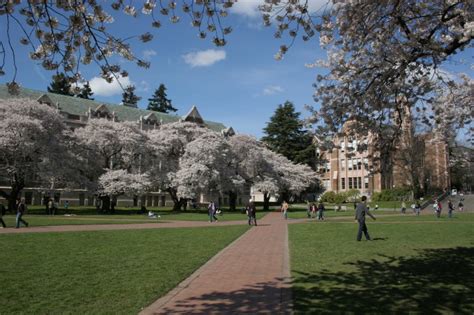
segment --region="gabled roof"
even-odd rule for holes
[[[45,104],[52,106],[54,105],[54,103],[51,99],[47,94],[42,94],[41,96],[37,98],[37,101],[42,104],[44,103]]]
[[[159,122],[165,123],[176,122],[180,120],[180,116],[173,115],[120,105],[101,102],[63,95],[43,92],[22,87],[18,95],[12,95],[8,93],[8,89],[6,85],[0,85],[0,99],[21,98],[29,98],[35,100],[43,96],[47,96],[51,101],[53,106],[58,103],[60,107],[61,111],[74,115],[86,115],[89,109],[96,110],[99,106],[104,105],[110,113],[114,112],[116,118],[120,121],[138,121],[141,116],[145,116],[153,113]],[[202,122],[210,129],[219,132],[226,128],[222,123],[207,121]],[[194,112],[192,108],[190,112]],[[197,113],[201,119],[203,118]]]
[[[142,117],[146,120],[153,121],[158,121],[158,120],[157,116],[153,113],[150,113]]]
[[[235,135],[236,134],[233,128],[231,127],[229,127],[221,131],[223,135],[227,136],[231,136],[230,137]]]
[[[106,105],[105,104],[101,104],[94,110],[97,112],[103,112],[110,113],[110,112]]]
[[[183,118],[183,120],[189,122],[193,122],[201,124],[204,124],[202,117],[198,111],[196,106],[194,104],[191,109]]]

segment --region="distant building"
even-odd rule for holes
[[[116,121],[122,121],[135,122],[143,131],[159,128],[163,124],[180,121],[184,121],[196,123],[230,137],[236,133],[231,126],[227,128],[221,123],[204,120],[195,105],[184,117],[127,106],[101,102],[63,95],[38,91],[22,88],[19,95],[12,96],[5,85],[0,85],[0,99],[5,99],[22,97],[38,101],[38,103],[55,108],[62,116],[66,124],[73,130],[84,126],[92,119],[106,119]],[[71,206],[95,206],[97,199],[93,194],[83,189],[76,189],[70,190],[58,189],[51,191],[38,182],[32,179],[22,193],[28,204],[38,205],[43,204],[45,197],[52,197],[57,202],[62,204],[67,200]],[[144,205],[149,207],[173,205],[168,193],[157,191],[138,196],[120,196],[117,201],[117,206],[135,206]],[[213,200],[222,205],[229,205],[228,197],[215,193],[200,196],[198,203],[204,203]],[[9,181],[0,174],[0,189],[9,191]],[[243,204],[248,200],[250,193],[237,197],[237,204]]]
[[[369,195],[387,189],[405,187],[411,187],[416,180],[421,187],[430,187],[442,190],[449,189],[450,185],[448,150],[448,145],[441,137],[434,133],[412,136],[410,122],[402,122],[402,131],[394,150],[387,156],[383,156],[374,146],[375,137],[371,134],[364,137],[353,135],[349,132],[351,122],[349,120],[338,135],[332,139],[333,149],[316,153],[326,163],[319,168],[322,185],[325,191],[343,192],[353,189],[359,190],[362,194]]]

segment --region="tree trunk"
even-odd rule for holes
[[[235,211],[236,209],[237,197],[237,193],[233,191],[229,191],[228,193],[229,199],[229,210],[231,211]]]
[[[263,209],[264,211],[268,211],[269,209],[270,198],[270,194],[268,193],[264,193],[263,196],[264,200],[263,205]]]
[[[168,191],[173,202],[173,211],[181,211],[182,208],[186,209],[187,201],[187,199],[180,198],[177,196],[177,192],[176,190],[172,188],[168,188],[167,191]]]
[[[99,197],[102,202],[102,209],[101,207],[102,212],[107,213],[109,212],[110,208],[111,201],[110,196],[101,196]]]

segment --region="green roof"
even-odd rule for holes
[[[173,115],[137,108],[114,104],[110,103],[84,99],[75,97],[57,94],[29,89],[21,87],[19,95],[12,95],[9,93],[6,85],[0,85],[0,99],[19,98],[28,98],[36,100],[42,95],[46,95],[55,103],[59,103],[59,110],[75,115],[87,115],[88,110],[91,109],[95,110],[99,106],[103,104],[107,107],[110,112],[114,112],[119,121],[138,121],[141,116],[145,116],[152,113],[160,120],[164,123],[167,123],[179,121],[181,117],[177,115]],[[208,121],[204,121],[207,127],[212,130],[219,132],[226,128],[222,123]]]

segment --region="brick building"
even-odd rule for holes
[[[447,143],[434,133],[425,134],[413,136],[410,123],[402,124],[402,131],[398,142],[389,156],[381,156],[374,146],[375,137],[371,134],[361,137],[349,132],[351,122],[347,122],[337,136],[332,139],[333,147],[330,151],[316,152],[325,163],[319,169],[322,185],[325,191],[343,192],[352,189],[357,189],[363,194],[370,196],[373,192],[379,192],[384,189],[410,187],[417,182],[422,187],[428,187],[447,190],[450,186],[448,148]]]

